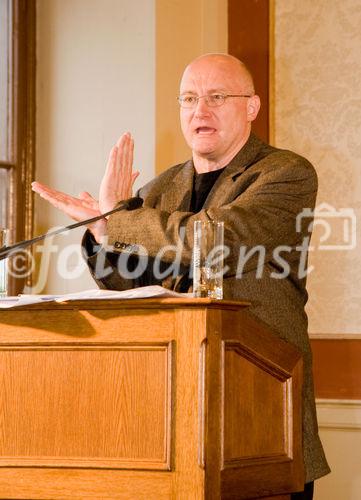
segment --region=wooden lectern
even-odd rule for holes
[[[205,299],[89,300],[59,304],[50,303],[0,311],[0,364],[1,368],[0,443],[0,499],[174,499],[178,500],[270,498],[280,500],[289,498],[288,492],[303,489],[303,466],[301,440],[301,410],[302,360],[295,348],[280,339],[248,315],[246,304]]]

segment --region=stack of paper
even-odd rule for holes
[[[58,302],[63,302],[76,300],[117,299],[132,299],[158,297],[192,297],[192,294],[174,292],[157,285],[152,286],[148,286],[122,291],[107,290],[93,289],[75,293],[60,295],[20,295],[16,297],[7,297],[0,299],[0,309],[4,309],[32,304],[55,301]]]

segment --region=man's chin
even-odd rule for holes
[[[200,158],[208,159],[210,160],[216,157],[216,151],[213,149],[201,149],[203,150],[197,149],[193,149],[193,154]]]
[[[216,154],[217,149],[216,148],[214,144],[201,144],[200,145],[198,141],[197,142],[192,144],[192,149],[193,153],[200,157],[211,157]]]
[[[216,151],[197,151],[193,150],[192,153],[193,157],[193,161],[197,161],[197,158],[200,162],[205,160],[209,162],[213,162],[217,161],[217,155]]]

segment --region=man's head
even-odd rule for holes
[[[192,151],[195,162],[205,160],[217,164],[219,168],[225,165],[233,158],[246,142],[250,134],[251,122],[256,118],[260,105],[259,97],[254,94],[254,88],[251,74],[243,63],[234,57],[226,54],[207,54],[197,58],[186,67],[180,85],[180,96],[192,96],[199,97],[214,94],[234,94],[252,97],[228,97],[221,106],[210,106],[204,98],[199,99],[193,108],[180,108],[181,127],[185,138]]]

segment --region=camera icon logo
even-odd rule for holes
[[[315,250],[316,247],[319,250],[351,250],[356,248],[356,216],[353,208],[344,208],[338,209],[327,203],[322,203],[313,210],[306,208],[296,216],[296,231],[301,232],[305,223],[307,226],[307,231],[310,233],[318,227],[322,233],[316,232],[316,241],[313,241],[314,245],[310,246],[308,250]]]

